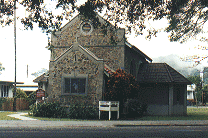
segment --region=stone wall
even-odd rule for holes
[[[93,52],[97,57],[98,55],[98,58],[104,59],[104,63],[108,65],[108,66],[114,70],[120,69],[118,68],[124,69],[124,46],[115,46],[113,47],[89,47],[88,49]]]
[[[60,100],[65,104],[69,104],[73,102],[73,100],[77,101],[78,100],[83,100],[83,101],[88,99],[90,101],[96,102],[102,98],[103,82],[103,71],[104,67],[103,60],[96,59],[93,57],[83,49],[73,46],[72,48],[61,57],[55,61],[51,61],[49,65],[50,66],[49,75],[49,89],[48,93],[49,95],[49,99],[55,99]],[[71,76],[69,75],[78,76],[83,75],[87,76],[87,94],[85,95],[63,95],[62,88],[63,90],[63,77],[67,76]]]
[[[69,47],[73,45],[73,43],[77,41],[80,45],[87,48],[92,52],[99,58],[104,59],[105,64],[109,65],[109,66],[115,70],[119,68],[124,68],[124,46],[125,38],[124,40],[125,34],[125,30],[123,29],[118,29],[113,31],[109,30],[107,30],[107,34],[103,34],[103,30],[99,25],[97,28],[93,28],[91,33],[90,34],[86,34],[82,32],[80,28],[81,28],[82,23],[86,20],[84,20],[78,15],[61,29],[61,31],[56,32],[51,36],[52,40],[51,44],[54,46],[53,51],[53,55],[52,60],[56,58],[65,52]],[[116,40],[117,44],[117,45],[112,44],[111,35]],[[99,17],[101,23],[105,23],[103,19]],[[85,21],[91,23],[89,22],[91,21],[87,20]]]

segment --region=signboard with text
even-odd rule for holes
[[[38,89],[36,92],[36,96],[37,98],[44,97],[45,97],[45,91],[42,89]]]

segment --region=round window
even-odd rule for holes
[[[81,32],[86,35],[88,35],[92,32],[93,28],[91,24],[88,22],[83,22],[81,25]]]

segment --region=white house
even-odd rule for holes
[[[6,81],[0,81],[0,97],[13,97],[13,92],[12,91],[14,87],[14,83],[16,82]],[[22,82],[18,82],[15,84],[25,84]]]
[[[187,85],[187,101],[192,102],[194,102],[194,98],[196,86],[195,84],[190,84],[192,85]]]

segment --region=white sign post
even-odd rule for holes
[[[117,111],[117,120],[119,117],[119,101],[99,101],[99,120],[100,118],[100,111],[109,111],[109,121],[111,117],[111,111]]]

